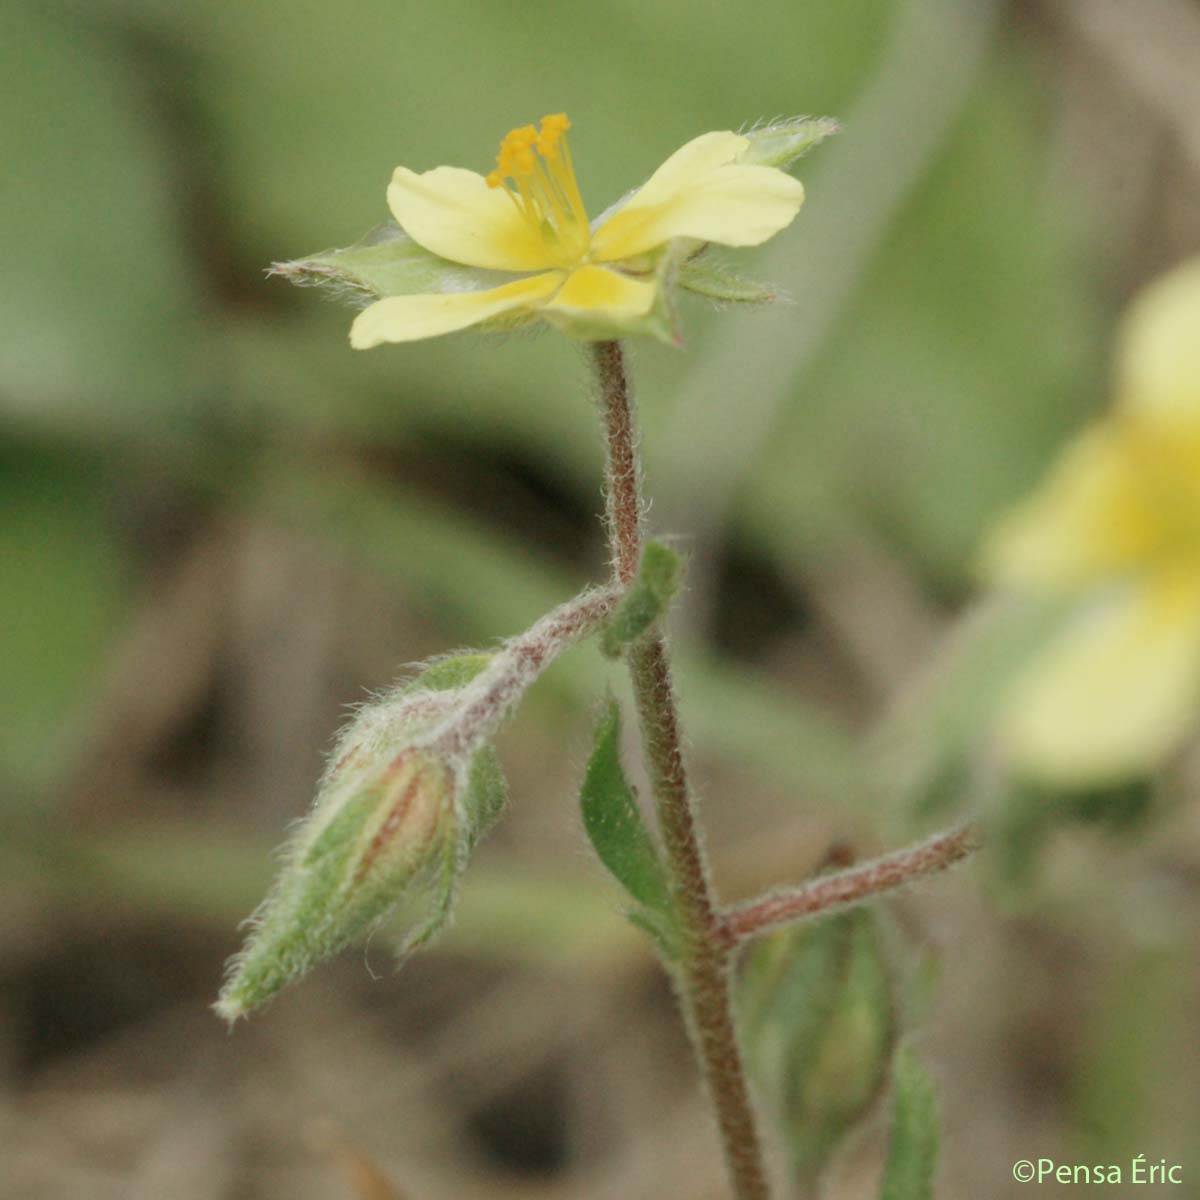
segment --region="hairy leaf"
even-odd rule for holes
[[[672,906],[667,880],[654,843],[643,821],[632,789],[626,779],[619,755],[620,714],[616,702],[610,702],[595,731],[593,748],[581,790],[581,805],[585,829],[601,861],[642,907],[673,925]]]
[[[640,637],[663,615],[678,589],[682,568],[680,557],[659,541],[651,541],[645,547],[636,577],[604,631],[602,647],[606,654],[615,657],[624,646]]]
[[[933,1085],[908,1045],[901,1047],[896,1056],[893,1073],[893,1122],[888,1160],[880,1194],[880,1200],[932,1200],[939,1136],[939,1118]]]

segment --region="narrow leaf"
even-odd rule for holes
[[[889,1154],[879,1200],[932,1200],[939,1135],[939,1122],[936,1098],[931,1082],[909,1047],[903,1045],[896,1056],[893,1074],[893,1122]]]
[[[636,577],[604,630],[602,648],[607,655],[615,657],[625,645],[641,636],[662,616],[678,590],[682,567],[680,557],[659,541],[651,541],[645,547]]]
[[[601,861],[639,904],[673,924],[671,900],[665,874],[655,846],[644,824],[632,789],[626,780],[619,754],[620,713],[616,702],[610,702],[595,731],[593,751],[588,763],[581,791],[581,806],[585,829]]]
[[[673,961],[679,957],[678,935],[675,926],[664,914],[645,908],[635,908],[626,913],[628,920],[651,939],[666,960]]]

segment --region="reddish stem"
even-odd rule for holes
[[[526,690],[558,655],[597,629],[613,611],[622,594],[621,588],[611,586],[586,590],[553,610],[524,632],[508,640],[484,670],[463,690],[448,717],[430,733],[426,743],[448,758],[462,758],[485,741],[511,712]]]
[[[749,939],[788,924],[858,904],[946,869],[970,855],[982,843],[978,825],[967,823],[936,836],[923,843],[886,855],[866,864],[819,877],[803,885],[775,892],[726,911],[720,919],[722,941],[731,950]]]
[[[618,583],[628,586],[636,575],[641,552],[643,508],[640,491],[640,470],[637,453],[637,441],[631,402],[631,389],[621,343],[612,341],[593,344],[595,363],[602,391],[601,399],[606,429],[606,515],[614,574]]]
[[[680,996],[688,1029],[700,1060],[719,1125],[731,1183],[737,1200],[768,1200],[770,1191],[758,1132],[735,1029],[730,992],[730,951],[717,910],[688,785],[667,647],[662,635],[655,630],[630,647],[628,655],[644,750],[656,803],[656,811],[681,928]],[[622,349],[616,341],[593,346],[607,437],[606,491],[608,528],[615,576],[625,586],[635,577],[642,549],[642,504],[634,422]]]

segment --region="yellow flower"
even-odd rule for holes
[[[462,276],[462,289],[387,296],[366,308],[352,324],[351,345],[358,349],[437,336],[481,324],[542,318],[581,338],[600,339],[645,330],[662,299],[663,265],[672,246],[689,251],[707,242],[746,247],[764,242],[792,222],[804,199],[803,185],[776,167],[755,160],[753,137],[726,131],[697,136],[668,158],[642,187],[591,225],[584,208],[567,143],[568,119],[560,113],[510,132],[501,143],[496,168],[487,176],[445,165],[420,174],[397,167],[388,190],[389,208],[403,231],[417,245],[445,262],[499,274],[478,287],[478,276]]]
[[[1018,769],[1050,783],[1071,786],[1111,783],[1148,771],[1182,740],[1200,713],[1200,262],[1197,258],[1167,275],[1138,298],[1124,325],[1118,356],[1118,399],[1114,410],[1067,449],[1043,486],[999,527],[986,550],[985,569],[992,579],[1028,592],[1075,597],[1078,604],[1067,624],[1017,681],[1001,721],[1001,739]]]

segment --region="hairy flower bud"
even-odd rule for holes
[[[419,749],[407,749],[373,771],[350,763],[336,774],[332,794],[323,794],[311,818],[302,827],[275,888],[254,920],[254,932],[234,964],[216,1010],[230,1021],[257,1006],[319,961],[353,941],[385,916],[413,887],[454,872],[459,836],[455,797],[458,786],[453,766]]]
[[[793,927],[761,940],[748,955],[741,995],[748,1060],[765,1098],[781,1126],[797,1181],[810,1186],[845,1135],[860,1121],[885,1084],[893,1044],[895,1024],[891,983],[875,914],[864,908],[841,913],[816,924]]]
[[[399,949],[402,957],[430,940],[448,921],[470,853],[502,813],[507,798],[505,780],[489,740],[529,687],[555,658],[610,617],[620,592],[611,588],[588,590],[554,610],[495,652],[461,654],[433,660],[420,674],[360,708],[338,738],[311,814],[296,830],[274,888],[251,921],[253,928],[244,950],[234,958],[215,1010],[230,1022],[259,1005],[318,962],[363,935],[401,906],[406,924]]]
[[[436,748],[433,731],[461,706],[468,686],[492,660],[489,654],[469,654],[434,660],[420,675],[359,709],[338,739],[311,815],[297,828],[274,888],[251,921],[253,930],[244,949],[234,960],[215,1010],[230,1021],[259,1005],[320,961],[366,933],[402,905],[408,922],[400,949],[405,954],[434,937],[450,915],[459,879],[470,852],[502,812],[506,797],[504,778],[490,744],[471,745],[458,754]]]

